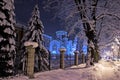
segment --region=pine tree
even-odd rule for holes
[[[0,76],[3,77],[9,76],[13,74],[14,70],[13,71],[14,65],[14,57],[16,53],[15,48],[15,30],[14,26],[15,22],[14,17],[15,16],[14,13],[14,0],[0,0]]]
[[[40,19],[39,12],[39,10],[38,5],[36,5],[32,13],[32,17],[30,19],[28,26],[29,27],[25,34],[25,35],[22,40],[22,46],[21,50],[22,48],[21,53],[22,55],[23,53],[26,54],[27,52],[24,45],[23,45],[25,41],[31,41],[39,43],[38,44],[38,46],[35,50],[35,57],[36,55],[35,62],[35,70],[38,71],[42,71],[48,69],[47,66],[49,65],[47,59],[48,52],[46,48],[42,45],[43,37],[42,36],[43,32],[43,28],[44,28],[42,23]]]

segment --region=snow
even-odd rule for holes
[[[74,53],[79,53],[79,51],[74,51]]]
[[[5,19],[2,20],[4,21],[0,21],[0,24],[1,26],[6,25],[12,25]]]
[[[9,28],[5,28],[4,32],[9,34],[13,34],[13,31]]]
[[[67,50],[64,48],[60,48],[60,52],[61,51],[65,52]]]
[[[116,43],[119,44],[120,44],[119,40],[117,39],[119,38],[115,38]]]
[[[37,42],[33,42],[27,41],[24,43],[24,46],[28,46],[32,45],[34,49],[35,48],[38,47],[38,43]]]
[[[5,19],[6,17],[4,13],[0,12],[0,18]]]
[[[5,38],[1,37],[0,37],[0,42]]]
[[[10,51],[15,51],[15,47],[16,46],[12,45],[11,44]]]
[[[20,75],[15,76],[17,77],[12,77],[8,79],[11,80],[120,80],[120,61],[110,61],[100,60],[99,63],[96,63],[95,66],[89,68],[85,68],[85,64],[77,65],[79,66],[73,66],[69,68],[61,69],[53,70],[44,72],[36,73],[35,73],[34,77],[35,77],[34,79],[30,79],[26,76]]]
[[[2,45],[1,50],[5,51],[9,51],[10,47],[9,48],[9,44],[4,47]]]
[[[11,8],[12,4],[11,2],[8,3],[8,0],[4,0],[3,0],[5,4],[2,8],[4,9],[8,9],[10,11],[12,7]],[[12,0],[9,0],[10,2]],[[7,3],[7,4],[6,5],[6,3]]]
[[[9,38],[9,43],[11,44],[15,44],[15,40],[13,38]]]

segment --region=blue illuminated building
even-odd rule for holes
[[[75,49],[76,51],[77,43],[77,37],[74,38],[74,40],[69,40],[67,36],[67,32],[65,31],[57,31],[56,34],[56,38],[54,39],[50,36],[44,34],[43,36],[44,38],[44,42],[45,40],[44,44],[47,49],[53,54],[59,54],[59,49],[61,48],[65,48],[66,50],[66,54],[70,55],[68,54],[74,54]]]
[[[82,49],[84,54],[87,54],[87,45],[83,45]]]

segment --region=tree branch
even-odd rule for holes
[[[120,17],[114,14],[110,13],[105,13],[98,15],[96,18],[96,20],[98,20],[106,16],[113,16],[119,19],[120,21]]]

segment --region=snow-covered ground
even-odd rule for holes
[[[85,68],[85,64],[82,64],[77,66],[73,66],[69,68],[63,69],[65,70],[60,69],[48,71],[45,72],[37,73],[34,75],[36,77],[33,79],[29,79],[28,77],[24,76],[18,76],[7,79],[1,79],[4,80],[120,80],[120,61],[108,61],[100,60],[99,63],[96,63],[95,66],[89,68]]]

